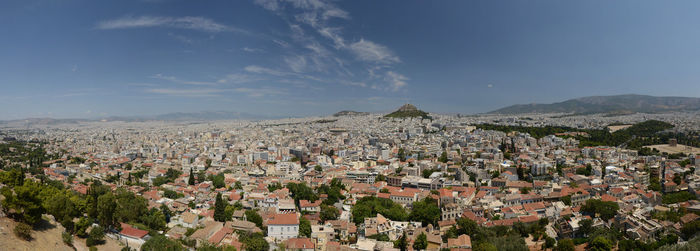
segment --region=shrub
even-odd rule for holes
[[[28,241],[32,239],[31,235],[32,227],[25,223],[19,223],[14,229],[14,231],[13,231],[16,236],[20,238]]]
[[[63,232],[62,235],[62,239],[65,244],[72,247],[73,246],[72,241],[73,243],[73,238],[71,234],[67,232]]]

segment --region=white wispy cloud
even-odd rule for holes
[[[257,48],[253,48],[245,47],[241,49],[243,50],[243,51],[251,53],[258,53],[265,52],[265,50]]]
[[[367,40],[361,39],[361,40],[351,44],[349,48],[356,56],[359,60],[371,62],[384,63],[396,63],[400,62],[399,57],[394,55],[388,48],[384,46]]]
[[[339,83],[344,85],[373,88],[386,91],[397,91],[407,86],[409,78],[404,75],[392,70],[392,66],[402,62],[399,56],[386,46],[366,38],[354,39],[348,39],[344,37],[342,27],[336,22],[330,23],[331,19],[346,20],[351,19],[350,13],[336,6],[333,1],[321,0],[256,0],[255,3],[276,14],[289,23],[291,43],[277,38],[271,41],[290,51],[290,55],[281,56],[290,73],[257,66],[245,69],[250,72],[280,76],[297,76],[305,79],[328,83]],[[349,67],[367,69],[368,75],[355,75]],[[325,73],[336,73],[335,77],[324,75],[320,78],[307,74],[312,72]],[[304,29],[309,29],[320,36],[306,33]],[[349,55],[349,62],[343,59]],[[331,45],[323,46],[329,41]],[[304,48],[309,51],[295,49]],[[329,50],[325,48],[333,48],[336,50]],[[357,79],[363,77],[368,79]]]
[[[395,72],[391,71],[387,71],[386,74],[385,79],[389,84],[389,89],[392,91],[397,91],[399,90],[407,85],[406,81],[410,79],[409,78],[405,76]]]
[[[290,75],[290,73],[272,69],[255,65],[252,65],[244,67],[244,70],[248,72],[260,74],[266,74],[276,76],[286,76]]]
[[[273,11],[277,11],[280,9],[280,5],[278,1],[276,0],[256,0],[253,2],[259,5],[266,9]]]
[[[248,75],[250,74],[232,73],[234,74],[229,74],[224,77],[217,80],[217,83],[224,84],[230,83],[233,84],[239,84],[259,81],[264,80],[264,78]]]
[[[284,60],[290,68],[293,71],[297,73],[304,72],[307,67],[307,62],[305,57],[303,56],[294,56],[292,57],[285,57]]]
[[[367,87],[367,84],[363,82],[346,81],[341,81],[341,83],[345,85],[352,86]]]
[[[193,44],[194,42],[194,40],[186,36],[176,34],[172,33],[168,33],[169,36],[172,37],[177,40],[187,44]]]
[[[285,93],[284,91],[280,89],[266,88],[246,88],[240,87],[242,88],[235,88],[234,91],[236,92],[245,94],[250,97],[259,98],[263,97],[270,96],[280,95]]]
[[[150,78],[157,79],[165,80],[168,81],[181,84],[194,85],[215,85],[217,84],[213,82],[201,81],[188,81],[177,78],[177,77],[165,75],[159,73],[154,75],[150,76]]]
[[[189,16],[185,17],[173,17],[151,16],[143,16],[135,17],[129,16],[116,19],[99,22],[96,26],[96,28],[105,30],[114,29],[142,28],[153,27],[166,27],[175,28],[196,30],[208,32],[220,32],[233,31],[246,32],[243,30],[235,27],[222,24],[208,18],[202,17],[193,17]]]
[[[216,89],[212,88],[208,89],[184,89],[162,88],[155,88],[153,89],[147,89],[146,92],[156,94],[175,96],[190,97],[207,97],[220,96],[222,93],[228,91],[224,89]]]
[[[290,46],[291,45],[287,42],[282,40],[277,39],[273,39],[272,41],[281,47],[285,48],[289,48]]]

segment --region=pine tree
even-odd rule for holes
[[[223,200],[222,201],[221,193],[217,193],[215,204],[214,218],[216,221],[225,222],[226,218],[225,214],[225,210],[226,206]]]
[[[195,179],[194,175],[193,170],[194,169],[190,168],[190,173],[188,181],[189,186],[190,185],[195,185]]]
[[[393,244],[395,244],[394,247],[399,249],[401,251],[406,251],[408,247],[407,238],[405,231],[402,236]]]

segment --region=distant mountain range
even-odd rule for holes
[[[700,110],[700,98],[684,97],[662,97],[628,94],[630,95],[600,96],[594,96],[572,99],[561,102],[548,104],[525,104],[513,105],[489,112],[489,114],[513,114],[536,113],[559,113],[592,114],[600,113],[613,114],[644,113],[654,113],[680,111],[693,111]]]
[[[31,118],[14,120],[0,121],[0,124],[38,124],[45,125],[68,124],[75,124],[80,122],[101,121],[117,121],[132,122],[155,121],[205,121],[228,120],[254,120],[273,119],[279,117],[272,117],[263,115],[241,112],[219,111],[203,111],[201,112],[180,112],[149,116],[118,116],[88,119],[65,119],[43,118]]]
[[[332,115],[335,117],[348,116],[352,116],[367,115],[371,113],[367,112],[361,112],[345,110],[343,111],[338,112]]]

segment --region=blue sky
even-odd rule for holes
[[[237,111],[276,116],[299,116],[326,115],[340,110],[389,111],[408,101],[429,112],[466,114],[484,112],[517,103],[554,102],[582,96],[636,93],[665,96],[700,96],[700,15],[697,1],[338,1],[302,0],[208,1],[166,0],[134,1],[23,0],[0,1],[0,120],[32,117],[83,118],[204,111]]]

